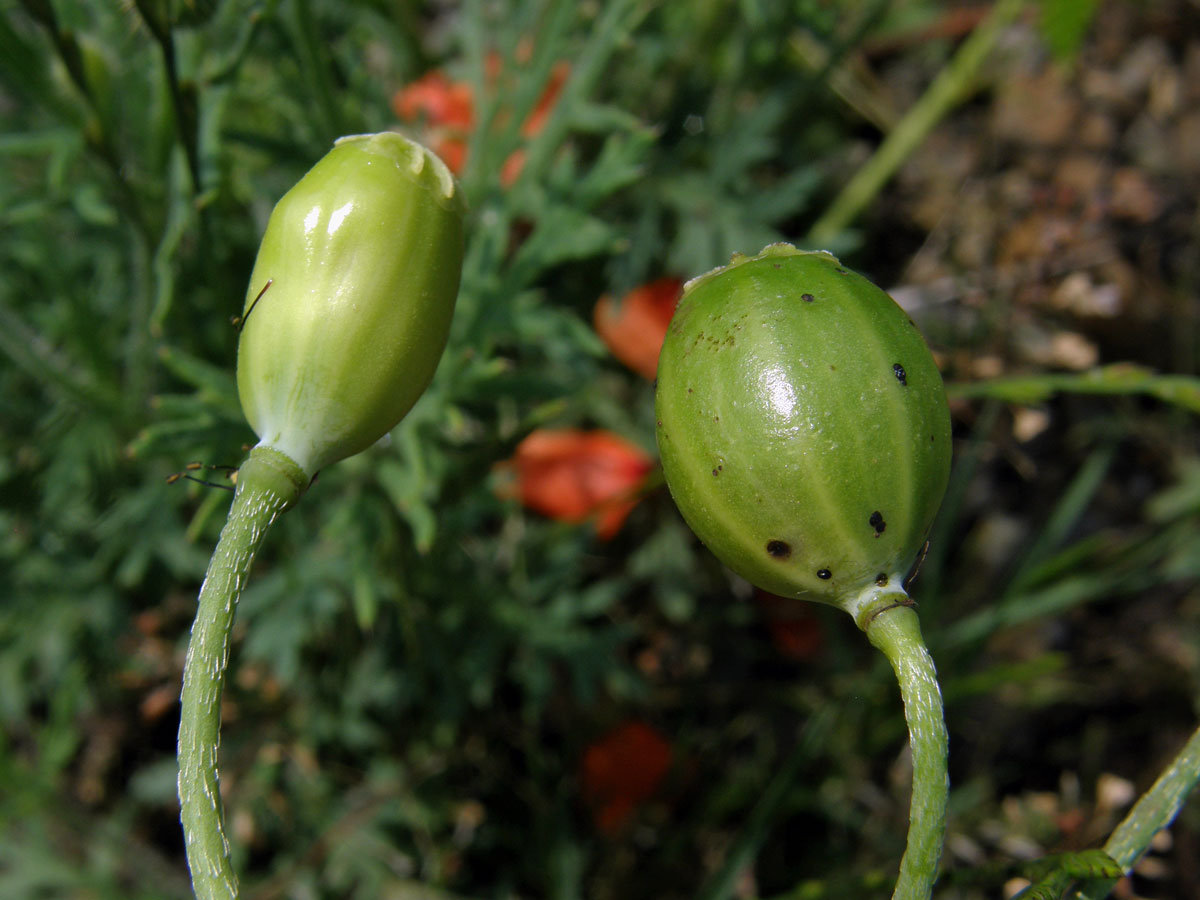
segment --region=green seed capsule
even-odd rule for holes
[[[804,252],[781,243],[688,282],[660,354],[656,400],[658,444],[669,489],[690,527],[726,565],[759,587],[774,593],[852,607],[855,598],[878,588],[900,589],[939,507],[948,480],[951,450],[949,414],[940,373],[914,323],[884,292],[825,253]]]
[[[433,153],[395,133],[344,137],[278,202],[269,220],[248,288],[239,343],[237,377],[243,411],[264,446],[285,454],[310,477],[325,466],[366,449],[395,426],[427,387],[444,349],[461,275],[464,207],[451,173]]]

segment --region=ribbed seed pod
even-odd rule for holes
[[[729,568],[771,593],[849,607],[850,601],[873,587],[899,590],[926,537],[948,481],[951,453],[949,414],[940,373],[917,327],[887,294],[825,252],[804,252],[780,243],[687,283],[659,359],[656,401],[658,444],[670,492],[691,528]]]
[[[244,413],[265,447],[284,453],[310,477],[323,467],[365,449],[396,425],[427,387],[444,348],[458,290],[463,254],[463,203],[451,173],[433,153],[397,133],[344,137],[278,202],[268,222],[246,295],[236,377]]]

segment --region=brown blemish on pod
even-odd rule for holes
[[[886,529],[886,523],[880,511],[876,510],[871,515],[868,521],[875,531],[875,537],[878,538]]]
[[[777,559],[786,559],[790,557],[792,550],[791,546],[787,542],[777,539],[772,539],[767,542],[766,547],[768,554]]]

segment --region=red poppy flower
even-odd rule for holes
[[[580,775],[583,798],[591,809],[596,827],[610,836],[620,831],[640,806],[653,797],[672,764],[671,745],[653,728],[641,721],[631,720],[620,725],[588,747],[582,759]]]
[[[443,135],[431,135],[431,148],[443,161],[454,175],[460,175],[465,166],[467,151],[467,142],[465,138]]]
[[[474,123],[473,95],[468,83],[450,81],[440,70],[434,70],[396,92],[392,99],[393,110],[400,119],[411,122],[422,122],[425,130],[424,140],[455,174],[460,174],[465,164],[468,138]]]
[[[527,155],[524,148],[517,148],[507,157],[502,165],[500,175],[501,187],[508,188],[516,181],[524,167]]]
[[[633,289],[617,305],[608,294],[600,298],[595,307],[593,317],[595,330],[616,357],[634,371],[651,380],[655,377],[659,354],[669,324],[682,290],[682,281],[668,276]]]
[[[502,489],[503,494],[518,497],[525,506],[557,520],[568,522],[594,521],[597,534],[602,540],[614,536],[638,500],[636,492],[646,475],[655,465],[653,458],[639,447],[608,431],[554,430],[540,429],[534,431],[519,444],[513,458],[501,464],[499,469],[511,479]]]
[[[467,142],[475,123],[473,90],[469,83],[449,80],[440,70],[433,70],[395,93],[392,99],[393,110],[400,119],[407,122],[422,122],[425,129],[425,139],[455,174],[460,174],[466,164]],[[528,140],[541,132],[570,73],[570,64],[560,60],[552,68],[547,85],[519,131]],[[525,165],[525,151],[519,147],[503,163],[500,175],[501,184],[507,187],[516,180]],[[488,54],[486,65],[486,78],[494,86],[503,76],[499,54]]]
[[[450,81],[440,70],[434,70],[396,92],[392,101],[393,110],[400,118],[408,121],[423,120],[430,126],[456,128],[468,133],[474,124],[473,98],[470,84]]]
[[[570,64],[563,60],[559,60],[553,66],[547,84],[533,109],[522,126],[521,133],[525,138],[532,138],[542,131],[561,93],[562,89],[570,74]]]

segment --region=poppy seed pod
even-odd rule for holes
[[[901,590],[904,577],[922,546],[946,487],[950,469],[951,438],[950,417],[940,373],[916,326],[887,294],[825,253],[803,251],[778,243],[689,282],[670,325],[659,359],[656,399],[658,445],[668,486],[687,523],[724,563],[757,586],[777,595],[827,602],[853,611],[860,597]]]
[[[390,431],[406,414],[430,382],[445,345],[461,276],[464,206],[453,177],[440,159],[423,147],[393,132],[343,137],[278,203],[269,218],[248,288],[238,349],[237,382],[243,411],[263,446],[287,455],[310,478],[323,467],[364,450]]]

